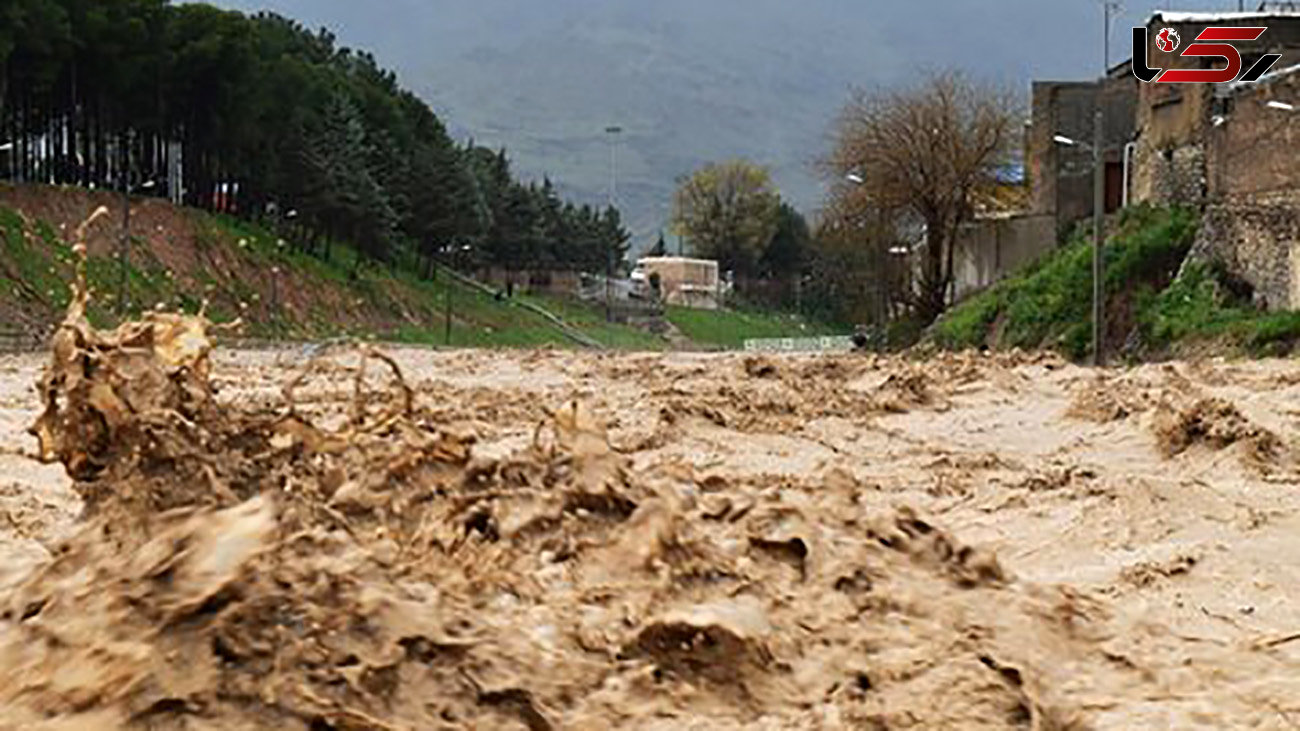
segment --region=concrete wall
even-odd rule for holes
[[[1113,165],[1121,163],[1123,146],[1134,136],[1138,81],[1126,72],[1106,80],[1101,86],[1093,82],[1034,82],[1032,86],[1032,120],[1026,136],[1026,156],[1031,188],[1031,211],[1036,214],[1054,214],[1058,221],[1058,229],[1063,229],[1075,221],[1093,215],[1093,160],[1091,151],[1083,145],[1065,146],[1055,142],[1053,137],[1060,135],[1091,145],[1094,139],[1094,113],[1100,103],[1103,113],[1103,159]],[[1109,191],[1108,200],[1120,200],[1119,180],[1109,183],[1115,190]]]
[[[1056,221],[1054,216],[1041,214],[978,220],[964,225],[959,233],[954,252],[954,279],[956,299],[960,300],[995,283],[1014,271],[1028,264],[1055,247],[1057,242]]]

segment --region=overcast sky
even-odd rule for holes
[[[907,49],[911,59],[924,64],[963,65],[990,75],[1027,79],[1032,75],[1056,77],[1082,76],[1094,71],[1102,54],[1101,0],[711,0],[681,4],[650,0],[313,0],[218,0],[215,4],[247,11],[269,9],[314,26],[329,26],[345,43],[368,48],[406,75],[437,73],[439,61],[478,46],[502,47],[584,13],[623,9],[663,21],[717,23],[729,16],[765,33],[755,39],[756,46],[779,44],[785,33],[831,35],[846,69],[861,70],[884,49],[871,48],[867,40],[887,35],[891,40],[887,54]],[[1112,30],[1113,63],[1127,56],[1127,29],[1142,22],[1154,9],[1193,10],[1237,10],[1238,0],[1127,1]],[[1259,0],[1247,0],[1245,7],[1253,8]],[[864,41],[854,48],[852,38]]]
[[[524,176],[552,175],[569,196],[595,201],[605,194],[608,162],[600,132],[609,121],[624,125],[626,201],[643,236],[664,218],[674,178],[711,159],[741,155],[771,166],[784,194],[803,208],[814,208],[822,190],[811,162],[827,148],[830,125],[852,88],[904,82],[926,69],[961,67],[977,76],[1026,90],[1031,79],[1082,79],[1097,75],[1102,67],[1103,21],[1098,0],[218,0],[215,4],[247,11],[269,9],[314,27],[328,26],[344,45],[368,49],[435,108],[457,136],[508,147]],[[1237,0],[1167,2],[1130,2],[1111,28],[1111,64],[1130,56],[1130,29],[1156,10],[1237,10]]]

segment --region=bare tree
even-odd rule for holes
[[[776,232],[780,200],[767,170],[741,159],[706,165],[683,181],[674,196],[673,225],[675,232],[687,239],[696,254],[718,260],[722,268],[747,273],[751,271]]]
[[[894,229],[923,228],[924,244],[918,266],[914,310],[927,323],[947,308],[953,279],[953,245],[959,226],[974,215],[974,200],[990,191],[996,184],[996,170],[1010,159],[1013,144],[1019,141],[1016,97],[1002,90],[972,82],[955,71],[932,75],[916,86],[900,90],[860,92],[846,105],[840,118],[835,146],[826,166],[836,181],[830,194],[840,209],[867,208],[876,216],[894,221]]]

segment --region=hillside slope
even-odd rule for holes
[[[330,262],[293,251],[269,231],[238,220],[175,207],[158,199],[133,199],[131,209],[132,248],[125,280],[129,313],[160,305],[195,311],[207,300],[209,313],[217,322],[242,318],[244,336],[303,339],[343,336],[444,344],[448,293],[451,297],[451,345],[541,346],[574,344],[561,330],[537,315],[441,276],[425,282],[406,272],[364,266],[353,276],[354,252],[338,245]],[[121,198],[113,194],[70,188],[0,186],[0,321],[26,333],[43,333],[58,320],[67,302],[73,262],[68,233],[99,205],[107,206],[113,214],[97,223],[90,234],[88,272],[94,296],[91,318],[102,324],[116,320],[123,273],[117,254],[120,249]],[[635,329],[592,322],[579,328],[599,342],[623,347],[662,348],[661,338]]]
[[[784,337],[831,332],[791,315],[670,310],[666,320],[679,331],[671,339],[639,328],[605,322],[602,309],[575,299],[521,295],[504,301],[440,272],[432,281],[421,280],[408,271],[369,266],[355,269],[355,251],[337,243],[329,262],[294,250],[269,230],[236,219],[173,206],[159,199],[133,198],[130,217],[132,244],[126,272],[127,313],[158,306],[196,312],[206,300],[209,315],[219,322],[243,319],[242,335],[257,338],[309,340],[345,336],[386,341],[459,346],[574,346],[593,343],[616,349],[659,350],[670,346],[712,350],[738,347],[749,337]],[[121,198],[117,194],[80,189],[0,184],[0,337],[22,334],[31,345],[62,318],[73,272],[70,232],[99,205],[112,212],[90,231],[88,273],[93,294],[90,316],[100,326],[119,319],[118,295],[123,291],[123,270],[119,263],[122,223]],[[562,319],[561,327],[529,308],[543,308]],[[450,340],[445,328],[450,294]]]
[[[1103,348],[1108,358],[1118,355],[1131,360],[1148,360],[1208,353],[1261,355],[1290,353],[1300,341],[1300,312],[1259,312],[1250,305],[1250,295],[1212,262],[1184,262],[1197,233],[1198,221],[1192,210],[1136,206],[1122,213],[1104,248],[1106,298]],[[930,328],[926,339],[931,344],[954,350],[974,347],[1052,349],[1079,360],[1091,353],[1091,245],[1081,234],[1032,265],[956,306]]]

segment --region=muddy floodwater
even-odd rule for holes
[[[1300,725],[1300,477],[1292,443],[1300,416],[1300,366],[1290,361],[1172,363],[1094,372],[1046,355],[951,355],[928,358],[384,350],[227,351],[203,325],[175,317],[114,334],[71,328],[52,354],[0,357],[0,729],[196,729],[1007,729],[1295,728]]]

